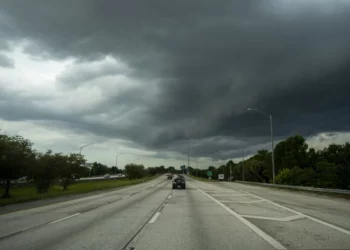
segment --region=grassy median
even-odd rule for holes
[[[147,181],[152,180],[160,175],[145,177],[144,178],[131,180],[127,179],[119,179],[101,180],[81,182],[78,182],[68,186],[68,189],[64,191],[61,186],[57,185],[52,186],[47,193],[43,194],[37,194],[35,187],[11,187],[10,192],[11,198],[5,199],[0,199],[0,206],[23,202],[43,199],[50,198],[67,195],[87,193],[88,192],[103,190],[115,188],[137,184]],[[0,195],[4,192],[4,188],[0,188]]]

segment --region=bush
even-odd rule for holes
[[[308,168],[302,169],[298,167],[295,167],[291,169],[288,168],[282,169],[276,177],[276,183],[279,184],[293,185],[302,186],[316,186],[317,175],[315,171],[311,168]]]
[[[135,179],[144,177],[146,173],[143,165],[131,164],[129,164],[125,166],[125,172],[128,178],[131,179]]]

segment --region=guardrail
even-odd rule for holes
[[[301,186],[283,185],[278,184],[262,183],[256,182],[238,181],[234,181],[236,182],[244,184],[249,184],[263,186],[280,188],[296,190],[300,190],[318,192],[329,193],[342,194],[346,194],[350,195],[350,190],[338,189],[334,189],[320,188]]]

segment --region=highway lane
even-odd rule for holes
[[[205,183],[188,178],[186,190],[171,190],[171,181],[162,176],[150,182],[92,196],[37,208],[0,215],[1,226],[0,231],[0,249],[144,249],[286,249],[323,249],[327,248],[350,249],[349,221],[350,203],[339,199],[308,196],[304,198],[305,194],[292,194],[290,198],[282,191],[249,186],[233,183]],[[344,219],[342,223],[332,223],[332,213],[327,217],[318,217],[320,209],[311,207],[312,204],[322,204],[318,199],[324,199],[327,208],[333,203],[335,211],[337,206],[343,206],[339,210]],[[313,216],[321,221],[314,221],[306,216]],[[297,203],[297,207],[282,202]],[[272,196],[281,197],[273,201]]]

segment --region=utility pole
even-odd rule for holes
[[[244,182],[244,171],[245,173],[244,164],[244,149],[243,152],[243,159],[242,164],[243,162],[242,171],[242,179]]]
[[[188,148],[188,165],[187,170],[189,167],[189,145]]]
[[[270,121],[270,125],[271,137],[271,141],[272,163],[273,171],[272,169],[273,175],[273,184],[275,184],[275,167],[274,152],[274,146],[273,131],[272,116],[271,114],[269,117]]]

